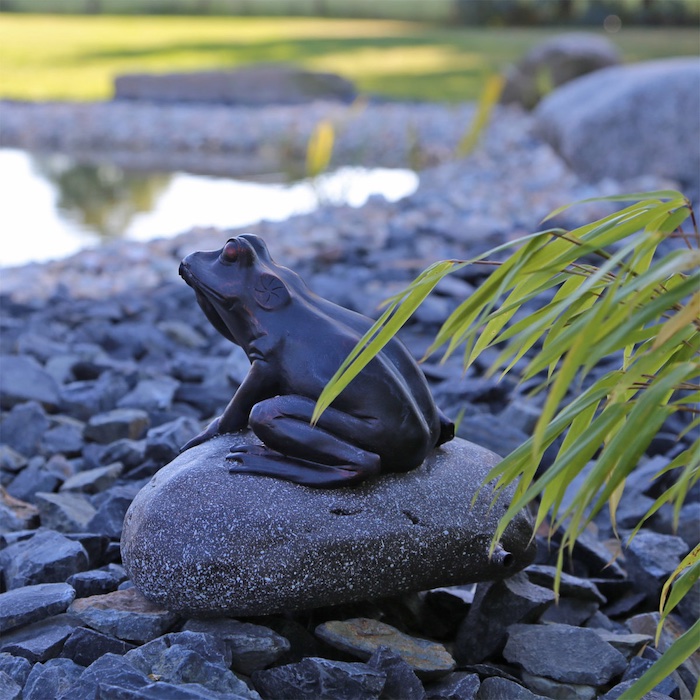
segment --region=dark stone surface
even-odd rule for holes
[[[330,621],[318,626],[315,631],[316,636],[333,647],[361,659],[366,660],[380,648],[385,646],[400,656],[418,676],[424,679],[439,677],[455,669],[455,661],[442,644],[412,637],[385,623],[367,618],[356,618],[342,621]]]
[[[1,355],[0,360],[0,365],[2,369],[0,376],[0,407],[6,409],[28,401],[35,401],[41,404],[46,408],[53,409],[59,404],[59,391],[57,383],[51,375],[47,373],[39,363],[31,357],[11,355]]]
[[[519,684],[503,678],[497,677],[490,677],[483,680],[479,689],[477,696],[477,700],[545,700],[545,696],[536,694]]]
[[[21,689],[24,685],[32,667],[31,663],[25,658],[11,654],[7,652],[0,652],[0,671],[6,674],[18,684]]]
[[[298,663],[255,672],[252,677],[255,688],[264,700],[279,700],[283,698],[292,697],[299,700],[315,700],[321,697],[331,697],[335,700],[379,700],[386,678],[385,674],[362,663],[352,663],[309,657]]]
[[[42,663],[35,664],[30,673],[23,691],[23,700],[45,700],[58,697],[71,688],[81,674],[84,669],[69,659],[55,658]]]
[[[82,532],[88,530],[88,524],[95,513],[95,509],[85,494],[68,491],[60,493],[36,492],[35,497],[35,502],[39,511],[39,515],[42,526],[61,533]]]
[[[386,679],[380,698],[384,700],[424,700],[426,695],[423,685],[409,664],[398,654],[387,647],[380,646],[367,661],[367,665],[385,675]]]
[[[254,671],[266,668],[274,663],[290,650],[290,645],[287,639],[265,626],[242,622],[232,619],[220,618],[218,619],[191,619],[186,622],[182,629],[197,632],[202,632],[224,641],[231,655],[230,667],[235,671],[250,676]]]
[[[523,514],[504,535],[503,548],[513,556],[509,567],[488,558],[488,544],[499,513],[505,506],[502,500],[492,509],[486,492],[470,507],[471,495],[497,457],[459,439],[446,444],[420,467],[406,474],[384,476],[351,489],[319,490],[254,475],[230,474],[225,459],[232,439],[224,436],[190,449],[156,475],[134,500],[125,522],[122,544],[123,563],[135,584],[152,600],[182,613],[225,612],[238,615],[266,614],[291,609],[299,609],[509,575],[530,562],[532,554],[527,548],[530,524]],[[250,503],[266,504],[251,510]]]
[[[20,700],[22,696],[22,687],[15,680],[2,670],[0,670],[0,696],[5,700]]]
[[[65,583],[44,583],[46,584],[28,585],[0,594],[0,635],[16,627],[27,625],[42,619],[64,612],[68,607],[75,597],[76,593],[72,586]]]
[[[20,628],[4,633],[0,639],[0,651],[23,657],[33,664],[57,657],[60,653],[64,643],[76,626],[76,621],[66,614],[60,614]]]
[[[48,530],[39,532],[29,539],[17,542],[0,551],[0,565],[3,570],[5,585],[8,590],[24,586],[37,584],[63,582],[71,575],[87,568],[88,558],[85,549],[79,544],[54,531]]]
[[[531,625],[515,624],[508,629],[508,639],[503,654],[506,659],[521,666],[531,674],[544,676],[560,682],[597,686],[603,685],[622,674],[628,665],[622,654],[600,638],[593,630],[565,625]]]
[[[521,572],[509,579],[491,584],[484,584],[477,586],[476,596],[467,616],[460,626],[454,650],[455,656],[460,663],[477,663],[502,650],[505,645],[509,626],[517,622],[534,622],[554,603],[555,597],[551,590],[530,583],[525,572]]]
[[[249,691],[245,683],[236,676],[229,668],[231,655],[225,641],[204,633],[186,631],[165,635],[127,653],[125,657],[136,669],[151,677],[158,677],[164,682],[178,684],[198,684],[215,693],[220,693],[226,696],[254,697]]]
[[[177,619],[177,615],[148,602],[135,588],[120,590],[107,594],[76,599],[69,608],[69,612],[91,627],[106,634],[110,634],[125,641],[144,642],[154,639],[170,629]]]
[[[480,685],[479,677],[476,673],[459,672],[455,672],[450,674],[443,679],[429,685],[426,689],[426,700],[475,700],[478,696]]]
[[[103,444],[109,444],[121,439],[137,440],[145,436],[150,423],[147,411],[131,407],[122,407],[103,413],[91,416],[84,429],[84,439]]]
[[[111,564],[102,569],[93,569],[75,574],[67,579],[67,583],[71,585],[75,590],[75,596],[79,598],[105,594],[115,591],[121,583],[127,579],[125,571],[120,565]]]
[[[146,675],[138,671],[126,660],[120,655],[109,653],[102,656],[85,669],[74,684],[59,696],[55,700],[74,700],[78,698],[88,700],[98,700],[102,697],[115,697],[115,693],[110,689],[119,689],[123,697],[129,697],[128,691],[137,690],[149,685],[150,681]]]
[[[17,404],[0,420],[0,441],[25,457],[32,457],[37,454],[43,437],[49,428],[50,422],[41,404],[35,401]],[[8,370],[0,364],[3,378]]]
[[[641,529],[627,546],[624,551],[627,570],[630,577],[634,581],[637,588],[646,594],[650,601],[658,600],[661,589],[667,578],[678,566],[689,550],[687,543],[677,536],[665,535],[646,529]]]
[[[87,667],[107,653],[122,655],[134,648],[134,646],[122,640],[101,633],[86,627],[77,627],[70,635],[64,643],[61,653],[61,657],[70,659],[82,667]]]

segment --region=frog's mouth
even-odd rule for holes
[[[202,284],[192,273],[189,267],[182,262],[179,268],[179,273],[186,283],[194,290],[196,299],[205,316],[218,332],[230,341],[237,344],[237,342],[228,328],[223,317],[214,303],[209,299],[214,299],[223,303],[223,298],[213,290],[209,289],[206,285]]]

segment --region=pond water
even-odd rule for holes
[[[0,149],[0,187],[2,191],[0,210],[0,266],[10,266],[61,258],[83,249],[117,237],[139,240],[173,236],[196,226],[240,227],[262,220],[283,220],[294,214],[308,213],[324,203],[360,206],[372,195],[382,195],[392,202],[412,193],[417,188],[418,178],[414,171],[398,169],[371,169],[348,167],[315,178],[287,183],[281,175],[271,176],[272,182],[238,180],[181,173],[149,173],[125,170],[110,164],[92,165],[78,163],[62,155],[39,156],[12,149]]]

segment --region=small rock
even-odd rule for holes
[[[58,697],[69,689],[78,679],[84,669],[69,659],[59,658],[48,660],[44,663],[35,664],[27,680],[23,693],[23,700],[45,700]]]
[[[30,538],[13,544],[0,551],[0,565],[3,569],[6,588],[9,590],[36,584],[64,582],[70,575],[86,569],[88,565],[87,553],[81,545],[56,532],[48,530],[39,532]]]
[[[30,529],[38,525],[39,517],[39,510],[34,506],[10,495],[4,487],[0,486],[0,532],[15,531]]]
[[[77,627],[66,640],[61,651],[61,657],[70,659],[82,667],[87,667],[102,656],[108,653],[122,655],[134,648],[134,646],[124,641],[85,627]]]
[[[182,417],[150,429],[147,434],[146,441],[146,457],[164,464],[174,459],[179,453],[182,446],[200,431],[197,423],[190,418]]]
[[[234,671],[250,676],[254,671],[266,668],[274,663],[290,649],[289,641],[269,628],[259,625],[240,622],[236,620],[223,618],[224,619],[192,619],[187,621],[182,630],[197,632],[203,632],[224,641],[228,647],[232,657],[231,666]]]
[[[26,457],[5,443],[0,443],[0,470],[7,472],[17,473],[27,465],[28,461]]]
[[[89,421],[93,416],[107,412],[115,408],[118,400],[130,390],[126,379],[120,374],[114,371],[105,371],[97,379],[73,382],[61,387],[60,393],[61,409],[63,413],[82,421]]]
[[[596,633],[605,641],[619,651],[629,660],[636,656],[645,646],[653,643],[653,637],[642,634],[623,634],[610,632],[602,629],[595,629]]]
[[[162,377],[155,379],[142,379],[135,388],[119,400],[117,405],[121,408],[140,409],[149,413],[157,411],[169,410],[172,405],[175,393],[179,385],[178,381],[169,377]],[[145,425],[144,430],[137,435],[121,435],[120,437],[135,439],[142,437],[145,432]]]
[[[688,553],[688,546],[681,538],[670,535],[665,535],[646,529],[641,529],[629,543],[624,551],[628,573],[637,588],[646,594],[648,600],[657,601],[663,585],[672,572],[677,568],[681,560]]]
[[[598,603],[594,601],[560,597],[558,601],[547,609],[539,619],[542,623],[558,623],[576,626],[583,626],[598,610]]]
[[[75,574],[67,579],[67,583],[75,589],[75,596],[79,598],[101,595],[115,591],[123,581],[127,579],[126,574],[121,566],[113,564],[109,564],[105,569],[91,570]]]
[[[564,698],[574,700],[594,700],[596,697],[596,689],[589,685],[567,683],[563,683],[544,677],[531,674],[524,671],[522,674],[522,680],[527,687],[534,692],[537,692],[551,698]]]
[[[612,692],[616,690],[620,692],[630,685],[632,681],[639,679],[655,662],[655,660],[639,656],[635,656],[630,659],[630,663],[622,678],[621,683],[608,692]],[[652,689],[658,693],[674,697],[678,697],[680,693],[679,683],[677,682],[678,676],[675,671]]]
[[[83,532],[88,530],[88,524],[95,514],[96,510],[85,496],[80,493],[70,492],[54,493],[38,492],[35,496],[35,500],[40,516],[42,526],[60,532]]]
[[[137,440],[122,439],[112,443],[101,453],[100,459],[100,463],[107,466],[113,463],[121,463],[127,471],[138,466],[145,460],[146,444],[145,440]]]
[[[34,400],[14,406],[0,421],[0,441],[27,458],[35,456],[39,451],[40,444],[44,435],[48,430],[50,422],[42,406]]]
[[[22,687],[11,677],[4,671],[0,670],[0,696],[5,700],[21,700],[22,694]]]
[[[31,670],[31,663],[22,657],[12,655],[6,652],[0,652],[0,671],[4,672],[18,684],[22,688],[26,682],[26,680]]]
[[[68,607],[75,597],[75,590],[69,585],[65,583],[48,583],[20,587],[0,594],[0,633],[6,632],[16,627],[27,625],[42,619],[64,612]]]
[[[426,700],[474,700],[478,697],[478,693],[480,686],[479,676],[474,673],[460,672],[454,672],[437,682],[429,685],[426,689]]]
[[[89,531],[105,535],[117,540],[121,537],[124,520],[127,511],[139,489],[139,483],[130,484],[114,487],[98,496],[95,502],[98,507],[92,518],[86,526]]]
[[[0,651],[23,657],[31,663],[43,662],[58,655],[65,641],[76,627],[76,622],[69,615],[60,614],[3,634],[0,640]]]
[[[401,656],[387,647],[380,646],[372,655],[367,662],[368,666],[386,675],[386,680],[381,695],[381,700],[424,700],[426,695],[423,685],[410,666]]]
[[[536,694],[517,683],[500,677],[490,677],[483,680],[477,695],[477,700],[547,700],[544,696]]]
[[[508,424],[495,419],[493,415],[489,414],[478,414],[468,417],[460,423],[457,432],[458,436],[483,447],[503,457],[509,454],[527,440],[528,436],[522,431]]]
[[[64,417],[64,422],[53,427],[43,434],[39,447],[40,453],[49,456],[58,453],[62,454],[68,457],[74,457],[79,455],[83,448],[84,443],[83,438],[84,424],[78,421]]]
[[[606,597],[599,590],[594,583],[589,580],[574,576],[562,571],[560,575],[559,595],[589,601],[594,601],[604,605],[607,601]],[[533,564],[525,569],[528,579],[535,584],[553,590],[556,574],[556,567],[538,564]]]
[[[168,630],[177,621],[177,615],[148,602],[134,587],[126,590],[119,590],[108,594],[76,599],[67,610],[88,625],[98,631],[130,642],[145,642],[156,638]]]
[[[229,669],[230,655],[224,642],[206,634],[187,631],[165,635],[127,653],[125,657],[135,668],[166,683],[183,684],[198,684],[212,692],[229,697],[254,698],[258,695],[251,692],[245,683],[241,680]]]
[[[93,494],[109,489],[121,474],[124,468],[121,463],[113,463],[105,466],[79,472],[73,476],[68,478],[60,487],[60,492],[75,491],[79,491],[89,494]]]
[[[146,434],[150,422],[147,411],[136,408],[116,408],[105,413],[101,413],[90,418],[84,430],[84,438],[100,444],[109,444],[121,439],[138,440]]]
[[[616,685],[603,695],[599,696],[599,700],[618,700],[623,693],[631,688],[635,682],[635,680],[628,680]],[[672,700],[671,696],[653,689],[644,694],[643,700]]]
[[[508,639],[503,654],[506,659],[521,666],[529,673],[536,676],[542,676],[564,683],[597,686],[604,685],[624,671],[627,665],[626,660],[622,654],[600,638],[594,630],[557,624],[543,625],[531,625],[515,624],[508,629]]]
[[[52,492],[63,482],[63,478],[48,468],[46,462],[43,457],[36,457],[31,459],[26,467],[20,471],[7,487],[7,492],[12,496],[23,501],[34,503],[36,492]]]
[[[0,366],[2,370],[0,374],[0,409],[10,409],[17,404],[35,400],[49,410],[55,409],[59,403],[59,389],[55,380],[36,360],[27,356],[4,355],[0,357]]]
[[[336,648],[362,659],[367,659],[382,645],[399,655],[421,678],[432,678],[444,675],[455,668],[455,662],[443,645],[409,636],[391,626],[376,620],[365,618],[358,618],[342,621],[334,621],[323,623],[316,628],[315,634],[325,642]]]
[[[385,683],[386,675],[362,663],[348,663],[320,658],[308,657],[297,663],[256,672],[252,676],[253,684],[264,700],[278,700],[282,698],[295,698],[295,700],[316,700],[320,698],[333,698],[333,700],[378,700]]]
[[[552,591],[531,583],[523,571],[506,580],[492,584],[478,584],[474,601],[467,616],[461,625],[455,644],[455,655],[460,663],[477,663],[501,651],[506,642],[508,628],[515,622],[534,622],[554,603],[555,597]]]
[[[129,697],[128,691],[137,691],[149,685],[150,681],[146,675],[138,671],[126,660],[120,655],[108,653],[102,656],[85,669],[74,684],[55,700],[95,699],[102,697],[119,697],[114,689],[118,689],[123,697]],[[138,697],[137,693],[131,693],[131,697]],[[112,689],[108,694],[106,688]]]

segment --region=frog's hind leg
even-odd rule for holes
[[[250,416],[250,426],[265,445],[237,445],[232,447],[227,459],[231,461],[230,472],[267,475],[310,486],[328,488],[354,484],[380,472],[380,456],[356,445],[355,441],[361,442],[362,431],[367,432],[369,426],[362,420],[333,409],[327,411],[315,427],[309,424],[315,402],[304,397],[289,395],[269,399],[256,404]]]

